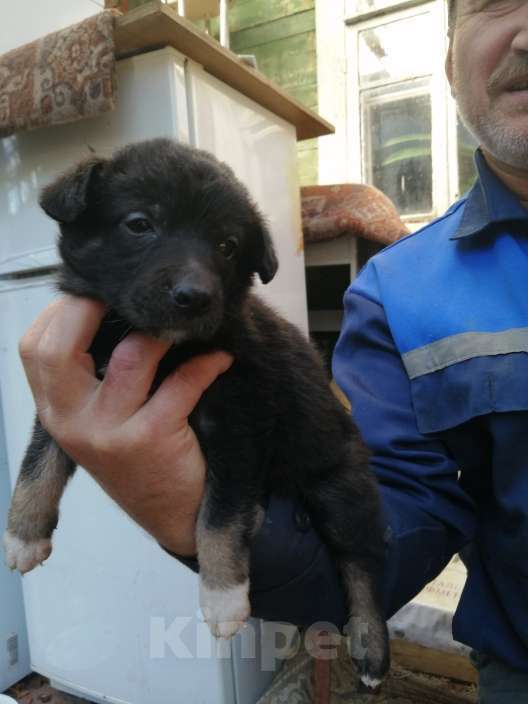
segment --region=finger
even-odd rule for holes
[[[19,343],[19,353],[30,387],[35,398],[41,395],[41,391],[39,369],[37,354],[38,346],[43,334],[60,306],[62,299],[54,299],[39,315],[24,334]]]
[[[58,412],[74,410],[99,383],[95,376],[93,360],[88,350],[99,328],[106,310],[104,303],[89,299],[71,296],[65,296],[41,337],[37,352],[39,381],[42,392],[46,397],[49,404]]]
[[[219,375],[227,371],[233,363],[233,357],[225,352],[220,351],[195,357],[181,365],[178,369],[167,378],[146,405],[135,415],[140,422],[155,423],[168,423],[173,427],[185,421],[193,410],[204,392],[215,380]]]
[[[170,346],[170,342],[165,342],[136,333],[132,333],[125,338],[114,350],[106,371],[104,379],[97,392],[96,406],[97,412],[114,421],[120,420],[124,421],[134,414],[146,401],[160,361]]]

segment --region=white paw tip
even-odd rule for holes
[[[212,634],[215,638],[222,639],[230,639],[240,631],[244,624],[245,623],[240,621],[234,622],[225,621],[219,622],[215,622],[207,621]]]
[[[361,682],[367,687],[372,689],[376,689],[377,688],[381,685],[382,681],[381,679],[373,678],[372,678],[368,675],[366,674],[361,676]]]
[[[242,584],[223,590],[209,589],[201,582],[200,597],[201,606],[204,617],[213,635],[218,638],[225,639],[233,637],[244,625],[250,614],[250,605],[248,597],[249,581]]]
[[[22,574],[28,572],[38,565],[43,563],[49,556],[52,550],[52,544],[50,539],[42,539],[30,542],[25,542],[7,530],[4,534],[3,539],[6,563],[11,570],[17,570]]]

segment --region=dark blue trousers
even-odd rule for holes
[[[471,660],[478,671],[479,675],[478,704],[528,704],[528,672],[516,670],[496,659],[481,653],[475,651],[471,652]]]

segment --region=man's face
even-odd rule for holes
[[[457,0],[457,16],[447,60],[447,73],[463,119],[485,149],[497,159],[512,166],[528,170],[528,0]]]

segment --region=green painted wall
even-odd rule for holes
[[[315,0],[233,0],[230,11],[231,49],[239,54],[255,54],[259,70],[282,87],[288,93],[311,109],[317,110],[317,73],[315,27]],[[317,139],[299,142],[298,148],[300,181],[302,185],[317,183]]]

